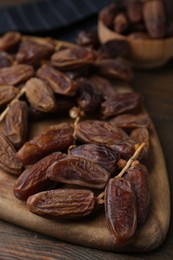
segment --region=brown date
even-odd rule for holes
[[[127,3],[127,11],[128,17],[131,23],[141,23],[143,19],[142,8],[142,3],[138,0],[128,0]]]
[[[39,111],[48,112],[55,110],[56,106],[56,103],[54,95],[50,87],[42,80],[35,77],[27,81],[25,85],[25,89],[26,96],[31,105]]]
[[[117,167],[117,163],[119,159],[119,155],[117,151],[112,150],[110,147],[103,145],[90,144],[87,144],[83,145],[77,146],[69,150],[68,154],[73,157],[82,158],[89,160],[99,165],[111,173],[115,173],[115,171]]]
[[[113,24],[114,31],[120,34],[122,34],[126,32],[128,30],[129,26],[129,22],[125,13],[124,12],[120,12],[117,14],[116,15],[114,19]]]
[[[148,215],[149,210],[150,196],[148,184],[148,172],[147,168],[143,165],[142,164],[138,164],[138,165],[131,166],[124,175],[125,178],[129,180],[131,184],[132,184],[136,194],[137,200],[137,221],[139,225],[143,224],[145,221]]]
[[[12,51],[16,50],[16,49],[18,46],[21,40],[21,34],[17,32],[8,32],[4,34],[0,39],[0,51]]]
[[[20,65],[15,65],[10,67],[2,68],[0,70],[0,85],[6,85],[4,84],[11,85],[16,85],[23,82],[27,80],[31,77],[33,76],[34,72],[33,67],[29,65],[19,64]]]
[[[5,136],[1,135],[0,136],[0,168],[4,171],[10,174],[17,175],[18,175],[22,172],[22,168],[23,166],[21,162],[21,161],[16,158],[16,153],[15,149],[13,145]]]
[[[150,1],[145,1],[143,5],[143,13],[144,21],[150,36],[153,38],[162,38],[165,36],[166,30],[166,17],[164,8],[163,3],[161,0],[154,0]]]
[[[19,89],[10,85],[1,85],[0,88],[0,107],[2,107],[7,104],[19,93]]]
[[[26,41],[22,41],[22,42],[16,56],[16,59],[19,64],[26,64],[34,66],[38,66],[41,62],[41,61],[50,57],[54,50],[54,46],[50,43],[41,44],[37,42],[35,42],[31,40],[24,40]]]
[[[123,115],[119,115],[113,118],[109,121],[113,126],[116,126],[125,129],[132,129],[142,127],[148,128],[149,127],[151,122],[149,116],[146,114],[121,114]]]
[[[58,189],[56,190],[52,190],[41,192],[32,196],[29,197],[27,201],[27,206],[30,211],[35,214],[43,216],[51,216],[60,218],[64,219],[80,218],[89,215],[94,209],[95,204],[95,200],[94,193],[88,190],[72,189]]]
[[[106,219],[111,232],[114,238],[114,240],[118,245],[122,246],[128,242],[129,240],[134,234],[136,230],[137,226],[137,213],[136,196],[133,187],[129,181],[127,179],[123,178],[113,178],[115,179],[110,179],[110,180],[106,188],[105,195],[105,207]]]
[[[71,79],[68,76],[61,72],[47,65],[43,65],[42,67],[38,69],[37,73],[37,77],[42,78],[40,79],[46,80],[49,85],[53,91],[54,93],[69,96],[73,96],[75,93],[75,85]]]
[[[113,145],[111,145],[111,147],[113,150],[118,152],[120,156],[120,158],[127,160],[131,158],[129,157],[132,157],[135,151],[135,145],[134,147],[135,142],[133,142],[133,141],[129,139],[130,140],[126,140]]]
[[[122,58],[118,57],[114,59],[106,59],[96,60],[95,65],[96,71],[100,74],[106,77],[113,79],[115,79],[127,81],[131,81],[133,77],[133,75],[131,67],[129,63],[125,60]]]
[[[118,13],[119,9],[118,5],[114,3],[111,4],[102,9],[99,14],[99,19],[103,22],[105,26],[110,27],[112,26],[115,15]]]
[[[73,184],[81,186],[90,188],[101,189],[105,187],[110,177],[110,173],[102,167],[91,161],[81,158],[69,157],[71,158],[66,158],[57,162],[54,163],[48,168],[47,173],[48,178],[49,178],[54,181],[62,183]]]
[[[79,47],[74,47],[65,49],[54,53],[51,58],[51,64],[55,67],[61,70],[66,70],[81,69],[81,68],[94,63],[95,57],[94,51],[89,49],[78,46]]]
[[[83,47],[85,47],[93,49],[98,49],[98,48],[100,44],[99,42],[97,30],[91,29],[92,30],[83,31],[83,30],[79,32],[78,36],[77,34],[76,42],[77,44]]]
[[[8,138],[13,144],[16,148],[19,148],[25,142],[28,128],[28,107],[26,103],[26,102],[18,100],[15,100],[17,101],[11,103],[9,106],[8,112],[7,113],[5,119],[4,135],[8,137]]]
[[[66,157],[68,155],[63,154],[60,152],[56,152],[47,156],[40,160],[36,163],[25,169],[25,170],[18,178],[15,183],[14,188],[14,194],[18,199],[22,200],[26,200],[28,197],[45,189],[51,187],[52,181],[49,181],[51,180],[47,178],[47,170],[49,166],[55,162],[60,160]]]
[[[13,58],[8,54],[6,52],[0,51],[0,68],[7,67],[11,66],[13,62]]]
[[[42,132],[38,135],[24,144],[18,151],[16,155],[23,163],[25,165],[31,164],[35,162],[44,157],[44,156],[56,151],[62,151],[68,148],[73,142],[73,128],[72,128],[70,123],[60,123],[49,127]]]
[[[118,93],[108,99],[102,103],[101,108],[102,115],[106,118],[118,115],[123,113],[127,113],[133,111],[135,111],[140,108],[141,102],[142,104],[141,96],[139,93],[131,92],[129,93]]]
[[[78,123],[75,127],[74,134],[74,138],[85,143],[92,143],[105,145],[109,145],[109,146],[129,139],[128,135],[121,129],[117,127],[112,127],[109,123],[105,121],[93,120],[86,120]]]

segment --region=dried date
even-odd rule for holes
[[[98,37],[97,30],[89,30],[87,31],[80,31],[76,39],[76,43],[81,46],[84,47],[90,48],[93,49],[98,49],[99,45],[100,45]]]
[[[118,5],[114,3],[110,4],[109,6],[107,6],[101,10],[99,14],[99,18],[104,24],[105,25],[108,27],[111,27],[112,26],[115,15],[118,13],[119,9]]]
[[[66,157],[68,155],[63,154],[60,152],[56,152],[47,156],[40,160],[36,163],[25,169],[25,170],[19,177],[16,181],[14,187],[14,194],[17,198],[21,200],[25,200],[30,196],[46,189],[47,188],[51,187],[52,181],[49,181],[51,180],[47,178],[47,170],[49,166],[55,162],[60,160]]]
[[[122,58],[118,57],[114,59],[106,59],[96,60],[95,65],[96,71],[100,74],[106,77],[113,79],[115,79],[127,81],[131,81],[133,77],[133,75],[131,67],[129,63],[125,60]]]
[[[42,78],[40,79],[46,80],[53,91],[54,93],[68,96],[72,96],[75,94],[75,90],[76,91],[74,82],[66,75],[63,73],[47,65],[43,65],[42,67],[38,69],[37,73],[37,77]]]
[[[42,192],[39,193],[29,197],[27,201],[27,206],[30,211],[35,214],[43,216],[52,216],[65,219],[64,218],[68,219],[75,218],[80,218],[89,215],[94,210],[95,204],[95,200],[94,193],[88,190],[72,189],[56,189],[58,190],[53,190]]]
[[[118,115],[123,113],[127,113],[133,111],[139,110],[142,100],[141,95],[138,93],[132,92],[128,93],[118,93],[108,99],[102,103],[101,107],[101,111],[102,115],[106,118]]]
[[[104,145],[88,144],[84,144],[86,145],[82,145],[74,147],[71,149],[70,149],[68,154],[73,157],[82,158],[93,162],[99,165],[111,173],[115,173],[117,167],[117,163],[119,159],[119,154],[118,152],[113,150],[109,147]]]
[[[4,171],[10,174],[14,175],[18,175],[22,172],[22,168],[23,166],[21,162],[21,161],[16,158],[16,153],[15,149],[13,145],[5,136],[1,135],[0,136],[0,168]]]
[[[61,123],[51,126],[44,130],[44,131],[27,142],[19,149],[16,155],[23,163],[25,165],[31,164],[35,162],[44,157],[44,156],[56,151],[62,151],[68,148],[73,142],[73,128],[72,128],[70,123]]]
[[[81,69],[81,68],[94,63],[95,57],[94,51],[89,49],[78,46],[79,47],[74,47],[65,49],[54,53],[51,58],[51,64],[55,67],[61,70],[66,70]]]
[[[1,51],[0,52],[0,68],[8,67],[12,65],[13,61],[13,60],[12,56],[11,56],[5,52]]]
[[[112,127],[109,123],[105,121],[93,120],[84,120],[86,121],[79,122],[75,127],[74,134],[74,138],[85,143],[92,143],[105,145],[109,145],[109,146],[129,139],[128,135],[121,129],[117,127]]]
[[[129,26],[129,22],[125,13],[123,12],[119,12],[115,17],[113,23],[113,25],[114,31],[120,34],[123,34],[124,33],[128,30]]]
[[[106,185],[110,177],[110,173],[102,167],[91,161],[81,158],[69,157],[71,158],[66,158],[57,162],[53,163],[48,169],[47,171],[47,175],[51,180],[62,183],[73,184],[85,187],[99,189],[103,189]]]
[[[137,200],[137,221],[139,225],[143,224],[145,222],[148,215],[149,209],[150,200],[150,196],[148,182],[148,172],[147,168],[143,165],[141,164],[137,164],[139,165],[132,166],[128,169],[124,176],[127,180],[128,179],[133,186],[136,194]]]
[[[35,108],[40,111],[46,112],[50,112],[56,109],[56,103],[54,95],[50,87],[42,80],[35,77],[36,78],[32,78],[26,82],[25,87],[26,91],[25,89],[26,96],[31,105]]]
[[[5,68],[1,68],[0,71],[0,85],[6,85],[4,84],[11,85],[16,85],[23,82],[27,80],[34,75],[34,71],[32,66],[28,65],[20,64],[19,65],[15,65],[10,67]]]
[[[16,148],[19,148],[25,142],[28,128],[28,108],[26,102],[17,100],[16,101],[11,103],[9,106],[9,108],[7,114],[5,118],[4,135],[8,137],[8,138],[13,144]]]
[[[108,225],[116,243],[117,244],[122,246],[128,242],[129,240],[134,234],[136,230],[137,226],[137,213],[136,196],[133,187],[129,181],[127,179],[123,178],[113,178],[115,179],[110,179],[110,180],[106,188],[105,197],[105,208],[106,218]]]
[[[0,88],[0,107],[2,107],[7,104],[19,93],[19,89],[10,85],[1,85]]]
[[[127,160],[131,158],[129,157],[132,157],[135,151],[135,142],[134,142],[130,139],[128,140],[126,140],[113,145],[111,145],[111,148],[119,153],[120,157],[121,158]]]
[[[21,40],[21,34],[17,32],[7,32],[7,33],[3,35],[0,39],[0,51],[12,51],[16,50],[16,49],[18,46]]]

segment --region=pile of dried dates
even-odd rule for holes
[[[130,65],[122,58],[128,50],[127,42],[113,40],[103,45],[99,45],[94,33],[81,32],[77,40],[81,45],[55,41],[50,38],[43,39],[23,36],[16,32],[9,32],[0,38],[0,106],[1,112],[0,119],[1,123],[0,140],[0,166],[3,171],[17,176],[14,188],[14,194],[18,199],[26,201],[26,205],[30,211],[41,216],[54,217],[64,219],[85,217],[89,215],[94,215],[100,207],[105,208],[105,214],[109,228],[117,245],[125,245],[135,233],[138,226],[145,222],[148,216],[150,197],[148,186],[148,178],[147,161],[149,150],[150,136],[149,132],[150,120],[147,114],[143,111],[142,98],[139,93],[121,90],[122,82],[129,82],[132,78],[132,71]],[[32,122],[46,122],[53,117],[57,122],[56,124],[42,127],[42,131],[31,138],[30,134]]]
[[[117,0],[116,3],[113,3],[102,10],[99,15],[100,20],[102,20],[105,25],[116,32],[116,33],[123,34],[131,38],[139,38],[150,39],[157,38],[159,39],[173,36],[173,0]]]

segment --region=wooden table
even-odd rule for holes
[[[10,260],[15,259],[19,260],[28,259],[34,260],[35,259],[39,260],[68,259],[80,260],[88,259],[92,260],[99,259],[107,259],[111,260],[114,259],[123,260],[142,259],[155,259],[159,260],[168,259],[173,259],[173,251],[172,247],[173,239],[173,226],[171,225],[166,239],[162,246],[153,252],[147,254],[129,255],[112,253],[86,248],[79,246],[68,244],[46,236],[26,230],[25,229],[0,220],[0,259],[5,260]],[[133,86],[135,90],[141,92],[144,97],[144,103],[152,118],[157,130],[164,153],[171,187],[173,187],[173,177],[172,173],[173,169],[173,157],[172,159],[173,151],[173,62],[163,68],[151,71],[137,71]],[[171,188],[171,198],[173,198],[173,192]]]

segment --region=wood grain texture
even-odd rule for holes
[[[143,254],[135,255],[110,253],[99,250],[91,249],[73,245],[62,242],[56,239],[33,232],[27,230],[0,220],[0,259],[52,259],[111,259],[125,260],[138,259],[156,259],[160,260],[165,259],[173,259],[173,253],[172,245],[173,239],[173,225],[171,224],[167,237],[163,244],[154,251],[147,254]],[[166,162],[169,179],[171,187],[173,186],[173,178],[172,174],[173,168],[173,162],[172,158],[173,150],[173,138],[172,140],[173,125],[173,64],[166,65],[166,67],[149,72],[145,71],[137,71],[134,86],[135,90],[141,92],[144,97],[144,103],[151,116],[156,127],[163,150]],[[171,188],[171,198],[172,198],[171,206],[173,206],[173,192]]]

